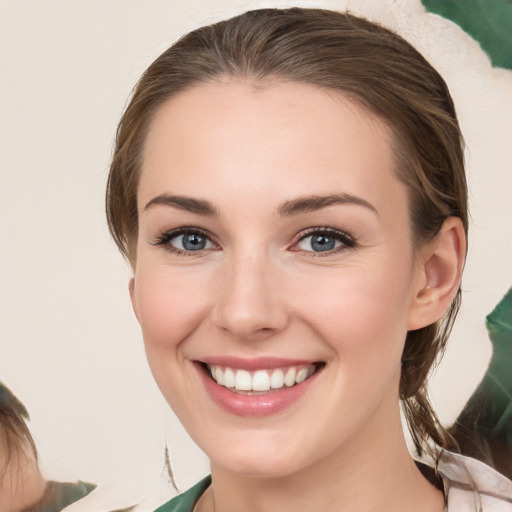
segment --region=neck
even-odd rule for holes
[[[441,512],[443,508],[443,494],[432,486],[417,469],[408,451],[402,430],[398,407],[391,428],[383,428],[382,424],[374,423],[375,427],[366,426],[351,442],[341,446],[326,457],[292,474],[277,478],[255,478],[234,474],[212,463],[212,485],[205,494],[196,508],[197,512],[232,512],[242,510],[249,512],[267,512],[274,509],[283,512],[298,512],[316,510],[328,512],[345,512],[357,510],[361,512],[403,512],[413,510],[420,512]]]

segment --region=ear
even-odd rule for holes
[[[456,217],[449,217],[444,222],[438,234],[433,241],[419,249],[417,274],[415,280],[415,288],[408,320],[408,330],[419,329],[435,322],[440,319],[449,307],[459,287],[466,251],[466,237],[461,220]]]
[[[129,292],[133,310],[136,317],[139,323],[141,323],[140,322],[137,305],[135,297],[135,279],[136,278],[132,277],[129,282],[128,289],[129,287]]]

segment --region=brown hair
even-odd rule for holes
[[[4,459],[0,468],[0,476],[5,472],[13,457],[16,458],[22,456],[26,447],[30,449],[37,462],[37,452],[35,444],[25,421],[29,419],[28,414],[24,406],[4,384],[0,381],[0,452]]]
[[[435,237],[445,219],[450,216],[460,217],[467,233],[468,217],[462,138],[451,97],[444,81],[431,65],[405,40],[381,26],[349,14],[317,9],[292,8],[251,11],[231,19],[193,31],[182,38],[154,61],[141,78],[118,127],[116,143],[108,181],[106,201],[109,229],[120,250],[134,266],[138,225],[137,188],[142,149],[147,131],[154,114],[167,99],[192,85],[241,76],[256,86],[277,81],[294,81],[339,91],[382,119],[394,133],[394,152],[397,177],[409,188],[413,243],[418,246]],[[416,449],[421,454],[429,437],[442,447],[454,449],[454,440],[440,424],[427,396],[426,381],[433,364],[442,353],[460,302],[460,289],[448,312],[439,322],[408,333],[402,359],[400,397]]]

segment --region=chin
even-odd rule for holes
[[[245,458],[243,459],[233,460],[211,461],[212,467],[216,466],[220,467],[224,470],[242,477],[254,479],[274,479],[283,478],[295,473],[301,469],[296,463],[288,463],[281,461],[276,462],[272,459],[258,460],[254,459]]]
[[[266,439],[261,434],[255,438],[248,435],[245,442],[232,440],[226,443],[217,443],[214,447],[210,446],[202,447],[210,459],[212,468],[218,467],[225,471],[247,478],[281,478],[286,477],[299,471],[311,463],[311,458],[306,457],[306,451],[301,442],[301,446],[287,445],[282,442],[276,442],[276,439]]]

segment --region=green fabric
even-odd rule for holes
[[[86,482],[79,481],[74,483],[68,482],[58,482],[52,481],[47,483],[47,488],[43,499],[36,505],[24,510],[23,512],[59,512],[71,504],[81,499],[90,493],[97,486]]]
[[[461,28],[479,42],[482,48],[489,56],[494,66],[512,69],[512,0],[421,0],[427,10],[451,20],[458,24]]]
[[[211,483],[211,476],[208,476],[197,484],[185,492],[174,498],[154,511],[155,512],[192,512],[195,505],[201,496],[210,485]]]

